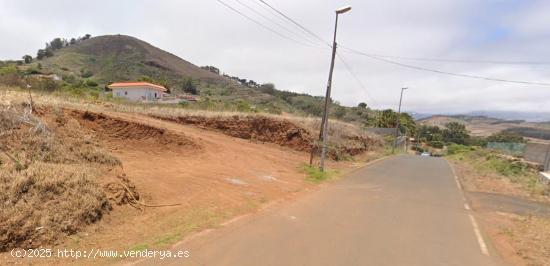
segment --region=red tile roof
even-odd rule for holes
[[[109,85],[107,86],[110,88],[123,88],[142,87],[149,87],[153,89],[159,90],[164,92],[168,90],[164,87],[163,86],[150,83],[146,82],[116,82]]]

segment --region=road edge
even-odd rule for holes
[[[480,228],[474,216],[474,212],[470,206],[466,198],[463,187],[457,174],[451,162],[447,158],[443,158],[451,170],[454,179],[457,187],[461,194],[464,204],[464,208],[468,214],[470,220],[473,228],[473,230],[479,245],[481,253],[486,256],[490,256],[489,250]]]

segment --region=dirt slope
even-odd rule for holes
[[[106,148],[121,161],[125,177],[131,181],[139,195],[139,200],[149,205],[168,204],[182,204],[175,206],[138,210],[126,205],[117,207],[98,222],[71,236],[58,246],[82,249],[97,248],[105,250],[141,250],[147,248],[165,248],[193,232],[217,226],[233,217],[253,212],[268,203],[292,198],[304,191],[317,188],[314,184],[307,182],[300,166],[309,160],[308,154],[272,143],[260,143],[256,141],[233,137],[223,133],[157,119],[144,115],[111,112],[97,113],[86,111],[65,109],[64,113],[78,122],[81,127],[87,129],[102,146]],[[329,167],[347,169],[355,165],[350,162],[335,163],[331,162]],[[59,261],[39,261],[54,264]],[[45,108],[43,116],[49,116]],[[109,260],[98,260],[105,263]]]

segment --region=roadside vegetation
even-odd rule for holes
[[[530,206],[535,201],[541,204],[550,204],[550,185],[539,178],[540,165],[526,161],[511,152],[504,150],[487,148],[488,143],[511,143],[515,145],[520,145],[528,141],[521,136],[511,131],[500,132],[487,137],[472,137],[463,125],[455,122],[450,122],[443,129],[436,126],[420,126],[418,135],[420,143],[414,148],[419,151],[430,151],[434,154],[444,156],[453,164],[462,185],[467,193],[472,193],[473,208],[475,209],[477,200],[475,192],[491,198],[495,194],[494,200],[498,202],[499,195],[503,195],[507,203],[513,206]],[[548,229],[550,218],[543,216],[539,216],[534,213],[527,215],[520,213],[515,214],[513,208],[506,209],[501,206],[493,206],[498,212],[479,210],[478,214],[485,220],[491,236],[499,251],[527,265],[545,265],[550,258],[550,233]],[[496,203],[487,200],[486,204],[492,206]]]
[[[305,163],[302,167],[302,171],[306,174],[306,180],[313,183],[319,183],[333,179],[338,173],[338,171],[336,170],[326,169],[325,171],[321,171],[317,166],[313,166],[306,164]]]
[[[41,116],[41,110],[21,103],[11,103],[1,102],[0,107],[0,198],[2,204],[0,211],[0,252],[15,247],[33,248],[43,245],[55,244],[57,240],[80,231],[85,226],[99,220],[117,204],[123,204],[123,188],[111,185],[125,183],[127,187],[132,185],[115,174],[121,163],[118,159],[100,147],[91,135],[84,133],[77,123],[58,110],[53,110],[54,115],[47,118]],[[109,171],[111,176],[107,177]]]
[[[466,129],[465,125],[457,122],[449,122],[442,128],[435,126],[421,125],[418,129],[417,142],[413,149],[419,152],[428,151],[437,156],[446,156],[452,161],[467,169],[481,177],[491,180],[498,179],[511,181],[509,182],[519,185],[521,189],[536,197],[543,197],[550,196],[550,187],[542,182],[539,177],[537,172],[541,170],[541,165],[534,163],[525,161],[520,157],[513,153],[502,149],[495,149],[488,145],[489,143],[506,144],[510,144],[514,145],[526,143],[526,139],[515,133],[507,131],[496,133],[486,137],[472,137]]]
[[[531,196],[538,199],[550,198],[550,187],[541,181],[538,170],[531,165],[509,156],[504,156],[497,152],[477,147],[470,147],[455,144],[450,146],[448,150],[448,158],[464,167],[468,168],[478,175],[478,178],[484,178],[496,180],[505,180],[518,185]]]

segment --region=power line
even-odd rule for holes
[[[297,43],[305,46],[317,48],[319,48],[306,43],[302,43],[302,42],[287,36],[273,29],[272,28],[261,23],[231,6],[224,2],[220,0],[215,0],[218,2],[236,13],[246,18],[256,24],[283,38]]]
[[[344,57],[344,56],[339,53],[337,53],[337,55],[340,60],[343,64],[347,71],[354,79],[358,84],[365,92],[369,98],[370,99],[371,99],[376,106],[380,106],[379,105],[375,99],[369,93],[367,88],[361,80],[360,80],[351,67],[346,61]]]
[[[504,64],[513,65],[550,65],[550,61],[518,61],[496,60],[482,60],[460,59],[456,59],[434,58],[412,57],[408,57],[389,55],[385,55],[375,54],[369,53],[369,55],[377,57],[404,60],[423,61],[436,62],[459,63],[463,63],[486,64],[499,64],[506,65]]]
[[[550,86],[550,83],[525,81],[502,79],[482,76],[476,75],[455,73],[451,72],[428,68],[402,63],[385,58],[397,58],[406,59],[406,57],[402,57],[371,54],[345,47],[341,47],[349,52],[368,57],[375,60],[407,68],[441,74],[459,77],[493,81],[511,83],[529,85],[546,86]],[[331,45],[318,35],[300,24],[282,12],[272,6],[263,0],[257,0],[259,1],[304,31],[330,47],[332,47]],[[257,24],[265,28],[282,37],[304,45],[304,44],[281,34],[274,30],[258,22],[219,0],[216,0],[239,14],[247,18]],[[407,59],[424,60],[436,60],[450,62],[459,62],[476,61],[474,60],[459,60],[441,59],[417,58],[411,57]],[[505,62],[512,63],[512,61],[500,61],[501,63]],[[490,61],[483,61],[479,60],[478,62],[483,62],[487,63]],[[518,60],[516,63],[520,63]],[[543,61],[538,63],[544,63]],[[494,61],[495,63],[499,61]]]
[[[426,71],[435,73],[467,78],[486,80],[493,81],[511,83],[532,85],[543,86],[550,86],[550,83],[540,82],[523,81],[503,79],[481,76],[477,75],[463,74],[433,69],[402,63],[383,58],[369,54],[356,50],[348,48],[341,47],[349,52],[368,57],[375,60],[403,67],[422,71]]]
[[[259,1],[282,16],[286,19],[291,22],[295,25],[297,26],[305,32],[309,34],[322,42],[330,47],[332,47],[332,45],[324,40],[324,39],[305,27],[300,24],[282,12],[272,6],[264,1],[265,0],[257,0]]]
[[[301,34],[294,31],[285,26],[271,18],[265,15],[249,5],[239,0],[234,0],[243,6],[257,15],[272,23],[276,25],[280,28],[291,34],[295,36],[295,37],[302,38],[309,43],[313,45],[317,45],[318,44],[308,38],[306,38],[310,36],[306,35],[301,35]]]
[[[265,5],[259,1],[251,0],[252,1],[262,9],[270,14],[275,18],[276,18],[281,22],[291,27],[296,27],[296,25],[272,9]],[[308,38],[311,40],[318,42],[319,41],[317,38],[306,32],[302,29],[301,28],[297,28],[299,33]],[[323,40],[322,44],[324,45],[325,43]]]
[[[384,58],[388,58],[404,60],[425,61],[441,62],[456,63],[465,63],[488,64],[500,64],[523,65],[550,65],[550,61],[531,61],[523,60],[519,61],[501,60],[482,60],[460,59],[431,58],[417,57],[410,57],[390,55],[375,54],[370,54],[368,55]],[[271,5],[267,3],[263,0],[257,0],[259,1],[285,18],[303,30],[307,33],[319,40],[330,47],[332,46],[316,34],[302,25],[297,22],[281,11],[275,8]]]

